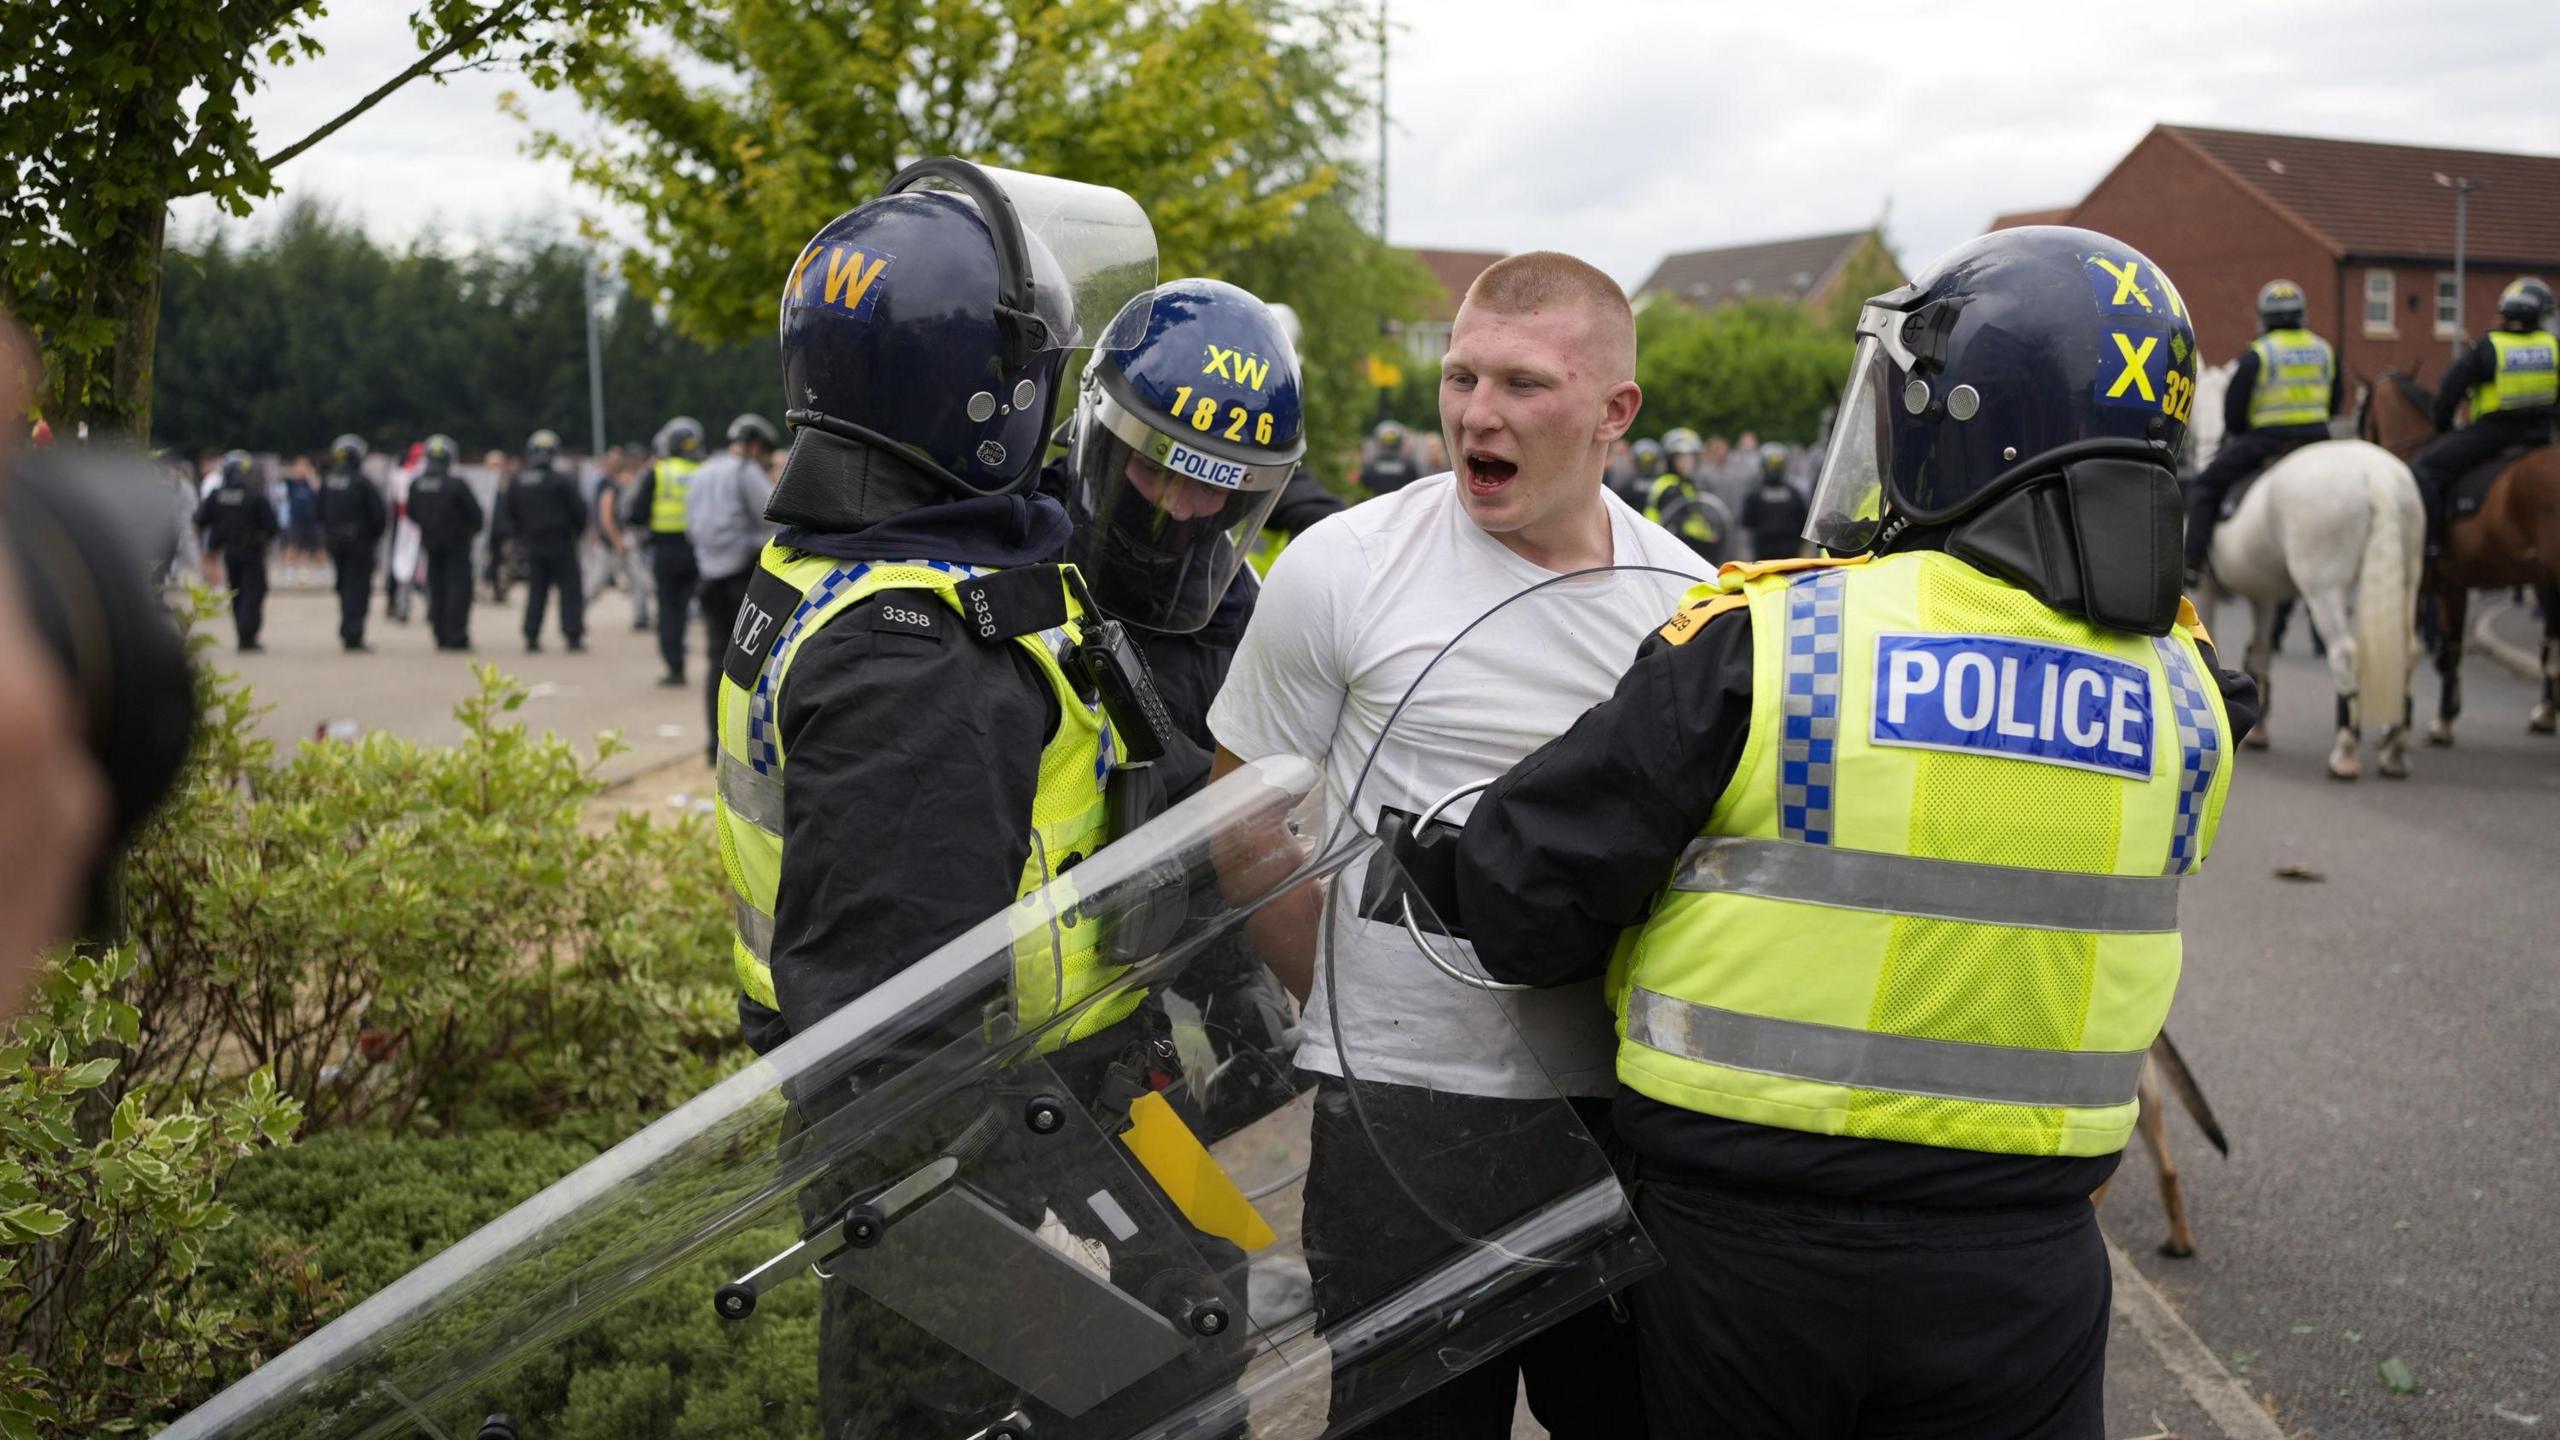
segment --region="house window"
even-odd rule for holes
[[[2434,334],[2437,339],[2452,339],[2459,333],[2461,318],[2460,298],[2455,275],[2450,272],[2437,272],[2435,279],[2435,301]]]
[[[2365,273],[2365,302],[2364,329],[2367,334],[2386,336],[2396,334],[2393,318],[2394,276],[2392,271],[2385,269],[2368,269]]]

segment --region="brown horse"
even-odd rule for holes
[[[2459,678],[2470,590],[2532,585],[2540,599],[2546,629],[2541,650],[2542,694],[2527,723],[2534,732],[2548,734],[2560,726],[2560,446],[2546,446],[2526,452],[2498,473],[2476,514],[2451,524],[2440,558],[2430,563],[2422,587],[2436,609],[2436,666],[2441,678],[2439,711],[2428,732],[2431,745],[2453,744],[2453,723],[2461,709]],[[2433,437],[2433,394],[2411,377],[2388,368],[2366,391],[2358,412],[2358,436],[2407,459]]]

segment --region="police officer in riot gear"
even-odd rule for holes
[[[471,560],[472,543],[484,524],[484,511],[470,483],[451,472],[459,450],[452,438],[439,434],[428,437],[422,449],[423,468],[411,481],[406,502],[408,517],[419,528],[426,571],[427,611],[436,646],[441,651],[469,651],[469,622],[473,591]]]
[[[1358,483],[1362,489],[1374,494],[1391,493],[1422,478],[1419,466],[1411,452],[1408,435],[1403,425],[1391,420],[1380,421],[1373,431],[1371,456],[1359,472]]]
[[[1784,444],[1773,442],[1762,445],[1758,461],[1758,482],[1743,503],[1742,526],[1750,534],[1753,559],[1763,561],[1793,558],[1804,549],[1801,537],[1808,512],[1806,499],[1788,477],[1789,455]]]
[[[2412,459],[2412,469],[2426,508],[2428,555],[2439,552],[2448,522],[2452,488],[2466,472],[2508,451],[2552,444],[2555,415],[2560,415],[2560,339],[2553,334],[2554,294],[2541,280],[2529,277],[2509,283],[2499,298],[2499,328],[2481,337],[2449,366],[2437,394],[2432,418],[2439,437]],[[2471,422],[2456,429],[2457,414],[2467,402]]]
[[[1045,485],[1063,497],[1076,531],[1068,552],[1104,613],[1129,625],[1177,732],[1164,760],[1114,779],[1156,792],[1122,807],[1153,810],[1185,798],[1204,784],[1215,745],[1206,717],[1250,617],[1259,586],[1243,565],[1261,531],[1305,478],[1302,394],[1294,346],[1274,308],[1242,289],[1212,279],[1169,280],[1123,309],[1085,369],[1065,458]],[[1298,1089],[1291,1004],[1279,982],[1238,937],[1186,969],[1173,991],[1197,1007],[1217,1065],[1205,1084],[1203,1139],[1210,1141]]]
[[[1113,835],[1109,777],[1162,745],[1161,707],[1117,624],[1090,609],[1090,585],[1058,560],[1073,531],[1064,506],[1034,490],[1069,347],[1093,344],[1111,315],[1153,283],[1153,235],[1136,203],[1115,191],[944,159],[909,166],[881,196],[828,222],[793,261],[782,292],[780,323],[790,447],[765,515],[783,527],[764,548],[722,661],[717,820],[731,883],[742,1026],[751,1046],[767,1052],[1093,854]],[[1097,1002],[1043,1039],[1045,1062],[1118,1134],[1129,1093],[1112,1077],[1176,1068],[1161,1003],[1127,992]],[[828,1433],[909,1434],[958,1423],[908,1413],[916,1397],[865,1380],[894,1317],[843,1281],[826,1287],[819,1351],[820,1410]],[[1058,921],[1015,1004],[1027,1029],[1093,996],[1125,969],[1092,921]],[[1144,1401],[1131,1394],[1081,1418],[1039,1417],[1039,1434],[1117,1433],[1111,1405]],[[823,1179],[802,1194],[814,1224],[845,1203]],[[971,1393],[933,1401],[971,1415],[1012,1399]],[[1055,225],[1078,240],[1064,261],[1040,237]]]
[[[1669,1269],[1631,1291],[1653,1425],[1674,1434],[2100,1436],[2108,1267],[2088,1196],[2112,1171],[2131,1129],[2142,1057],[2159,1029],[2179,972],[2174,887],[2209,850],[2254,689],[2223,671],[2179,592],[2180,499],[2172,467],[2194,374],[2193,334],[2168,278],[2128,246],[2086,230],[2030,226],[1973,240],[1863,311],[1857,357],[1805,535],[1841,557],[1737,566],[1694,590],[1606,701],[1482,794],[1458,842],[1453,909],[1495,979],[1546,985],[1612,972],[1621,1035],[1616,1126],[1645,1177],[1635,1202]]]
[[[219,549],[232,594],[231,605],[238,651],[257,654],[263,648],[258,642],[267,590],[266,551],[279,531],[279,521],[264,486],[257,477],[255,461],[246,451],[232,450],[220,460],[217,487],[199,503],[193,522],[206,534],[208,548]]]
[[[686,534],[689,482],[703,458],[704,430],[699,420],[681,414],[664,423],[653,440],[656,459],[625,501],[624,521],[645,531],[657,602],[659,646],[665,670],[657,683],[665,688],[686,685],[686,631],[699,577],[698,561]]]
[[[341,614],[339,633],[346,652],[368,652],[363,633],[376,555],[390,519],[382,493],[360,467],[368,452],[364,440],[352,434],[341,434],[330,444],[330,468],[323,478],[315,501],[322,537],[332,563]]]
[[[549,592],[559,591],[559,624],[568,651],[584,650],[584,586],[575,546],[587,523],[587,507],[574,474],[559,467],[557,433],[544,428],[528,438],[524,465],[498,503],[506,513],[506,527],[523,553],[529,577],[523,628],[527,653],[537,653]]]
[[[2194,482],[2191,492],[2184,553],[2190,589],[2201,575],[2224,504],[2235,485],[2301,446],[2329,438],[2329,418],[2340,408],[2343,374],[2331,344],[2305,328],[2305,301],[2300,287],[2288,279],[2268,281],[2257,298],[2261,333],[2238,358],[2224,397],[2224,435],[2219,449]]]

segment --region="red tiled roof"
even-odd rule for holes
[[[2486,183],[2469,197],[2466,250],[2472,262],[2550,265],[2560,260],[2560,158],[2164,125],[2158,127],[2284,210],[2341,256],[2449,260],[2453,247],[2455,196],[2448,183],[2458,177]]]
[[[1666,257],[1636,290],[1637,294],[1660,293],[1700,308],[1746,298],[1800,298],[1817,290],[1873,232],[1863,230],[1675,254]]]
[[[1414,249],[1409,252],[1424,264],[1440,283],[1445,293],[1445,299],[1433,308],[1430,318],[1442,321],[1454,320],[1458,305],[1475,278],[1491,265],[1505,257],[1505,252],[1433,249]]]
[[[2065,224],[2077,205],[2067,205],[2059,207],[2014,211],[1995,216],[1988,229],[1994,231],[2030,226],[2055,225]]]

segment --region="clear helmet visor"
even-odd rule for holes
[[[1232,584],[1294,468],[1294,462],[1253,463],[1215,454],[1155,429],[1097,385],[1088,385],[1079,403],[1072,454],[1069,502],[1076,528],[1069,554],[1104,612],[1125,623],[1160,632],[1187,633],[1205,626]]]
[[[1813,486],[1803,538],[1834,553],[1855,554],[1871,548],[1881,528],[1885,500],[1888,405],[1892,398],[1894,367],[1877,335],[1865,332],[1861,338],[1818,476]],[[1861,331],[1869,329],[1862,317]]]
[[[974,167],[1008,202],[1031,255],[1035,288],[1033,305],[1049,328],[1045,348],[1114,347],[1100,333],[1133,299],[1154,289],[1157,278],[1157,247],[1150,222],[1139,203],[1118,189],[993,166]],[[918,176],[908,188],[956,193],[977,203],[963,186],[939,174]]]

